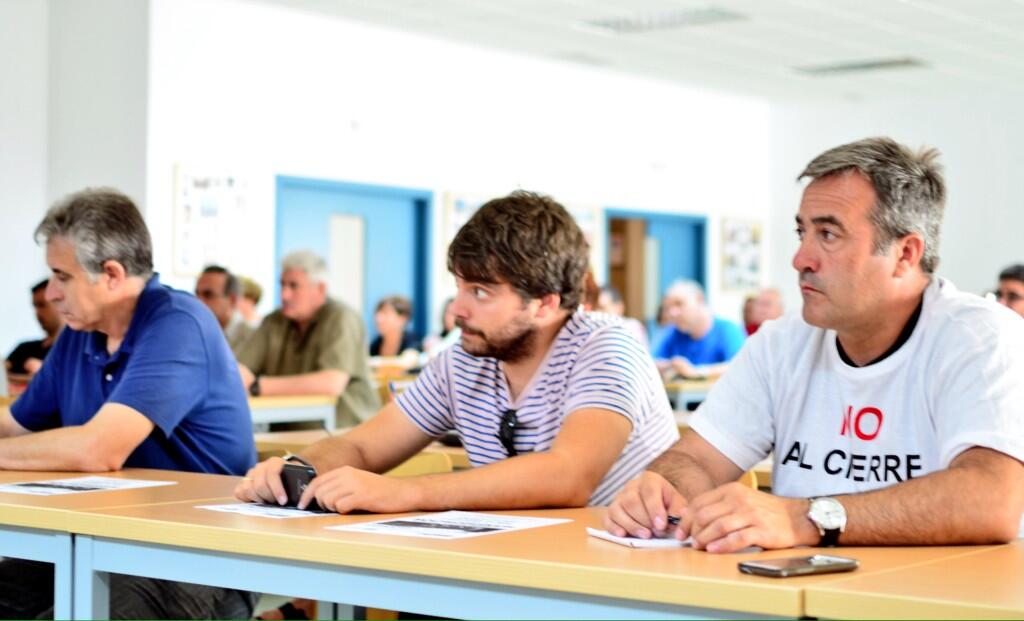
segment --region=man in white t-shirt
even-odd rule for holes
[[[616,535],[693,537],[697,548],[728,553],[749,546],[784,548],[800,545],[925,545],[1004,542],[1018,536],[1024,496],[1024,322],[997,304],[958,291],[950,282],[934,276],[945,189],[934,149],[915,153],[889,139],[876,138],[839,146],[816,157],[800,176],[809,178],[796,218],[799,247],[793,259],[804,302],[802,314],[767,323],[749,341],[691,421],[691,431],[621,492],[607,512],[606,527]],[[764,493],[735,483],[740,475],[773,452],[773,494]],[[679,516],[678,527],[670,526],[669,516]]]

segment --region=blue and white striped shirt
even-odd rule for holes
[[[620,413],[632,423],[632,430],[624,449],[589,499],[589,505],[608,505],[620,489],[680,437],[663,385],[652,358],[617,317],[577,310],[560,330],[544,361],[518,399],[513,404],[504,373],[497,359],[475,357],[465,352],[460,342],[441,354],[425,368],[413,385],[399,396],[396,404],[423,432],[436,437],[454,429],[459,433],[472,466],[482,466],[508,457],[497,436],[503,411],[515,408],[520,426],[515,435],[515,447],[519,453],[548,451],[568,414],[586,408],[598,408]]]

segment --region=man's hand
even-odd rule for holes
[[[766,549],[778,549],[819,543],[820,536],[816,528],[807,517],[808,503],[807,499],[785,498],[758,491],[739,483],[730,483],[697,496],[683,512],[678,531],[693,536],[693,547],[715,553],[729,553],[751,546],[759,546]]]
[[[272,457],[258,464],[247,472],[245,477],[236,487],[234,491],[235,496],[240,500],[248,502],[257,502],[282,505],[287,504],[287,495],[281,480],[281,472],[285,463],[281,457]]]
[[[671,364],[672,370],[678,375],[683,378],[699,378],[704,376],[703,372],[696,366],[691,363],[687,358],[680,356],[672,357]]]
[[[246,365],[239,363],[238,365],[240,377],[241,377],[243,387],[246,391],[246,394],[248,394],[249,389],[255,378],[253,373]]]
[[[398,513],[416,510],[415,491],[415,478],[409,479],[380,475],[348,466],[344,466],[328,472],[315,478],[306,489],[298,503],[298,508],[305,508],[314,497],[323,509],[340,513],[348,513],[359,510],[375,513]]]
[[[25,360],[23,366],[27,373],[30,378],[34,376],[41,368],[43,364],[43,360],[36,358],[29,358]]]
[[[640,538],[663,537],[674,531],[677,538],[684,539],[687,535],[667,521],[669,516],[681,516],[687,504],[680,492],[660,475],[650,471],[646,471],[624,486],[611,505],[605,515],[605,527],[608,532],[617,536],[631,536]]]

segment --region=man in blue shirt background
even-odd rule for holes
[[[694,282],[681,280],[672,284],[665,293],[662,303],[671,325],[666,335],[656,344],[652,353],[664,373],[685,377],[716,377],[724,372],[728,363],[738,352],[744,341],[744,332],[736,323],[714,316],[707,304],[701,286]]]
[[[8,412],[0,412],[0,468],[10,470],[42,470],[99,472],[134,467],[241,475],[255,462],[251,417],[236,364],[220,328],[210,311],[193,296],[161,285],[153,271],[150,235],[139,211],[128,197],[109,189],[89,190],[70,195],[52,207],[36,231],[36,241],[45,242],[47,262],[52,272],[45,296],[58,308],[67,325],[37,376]],[[249,618],[254,600],[251,594],[233,590],[115,575],[111,585],[111,618]],[[9,558],[0,563],[0,618],[31,618],[45,612],[52,603],[52,566]]]

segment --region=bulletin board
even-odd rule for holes
[[[218,264],[230,267],[241,263],[245,258],[237,255],[244,244],[229,243],[245,233],[250,215],[247,197],[247,184],[237,176],[226,174],[213,174],[188,169],[179,165],[175,167],[174,204],[173,270],[175,275],[185,277],[196,277],[207,264]]]
[[[722,288],[728,291],[747,291],[759,288],[761,281],[763,241],[763,230],[761,222],[733,219],[722,219]]]

